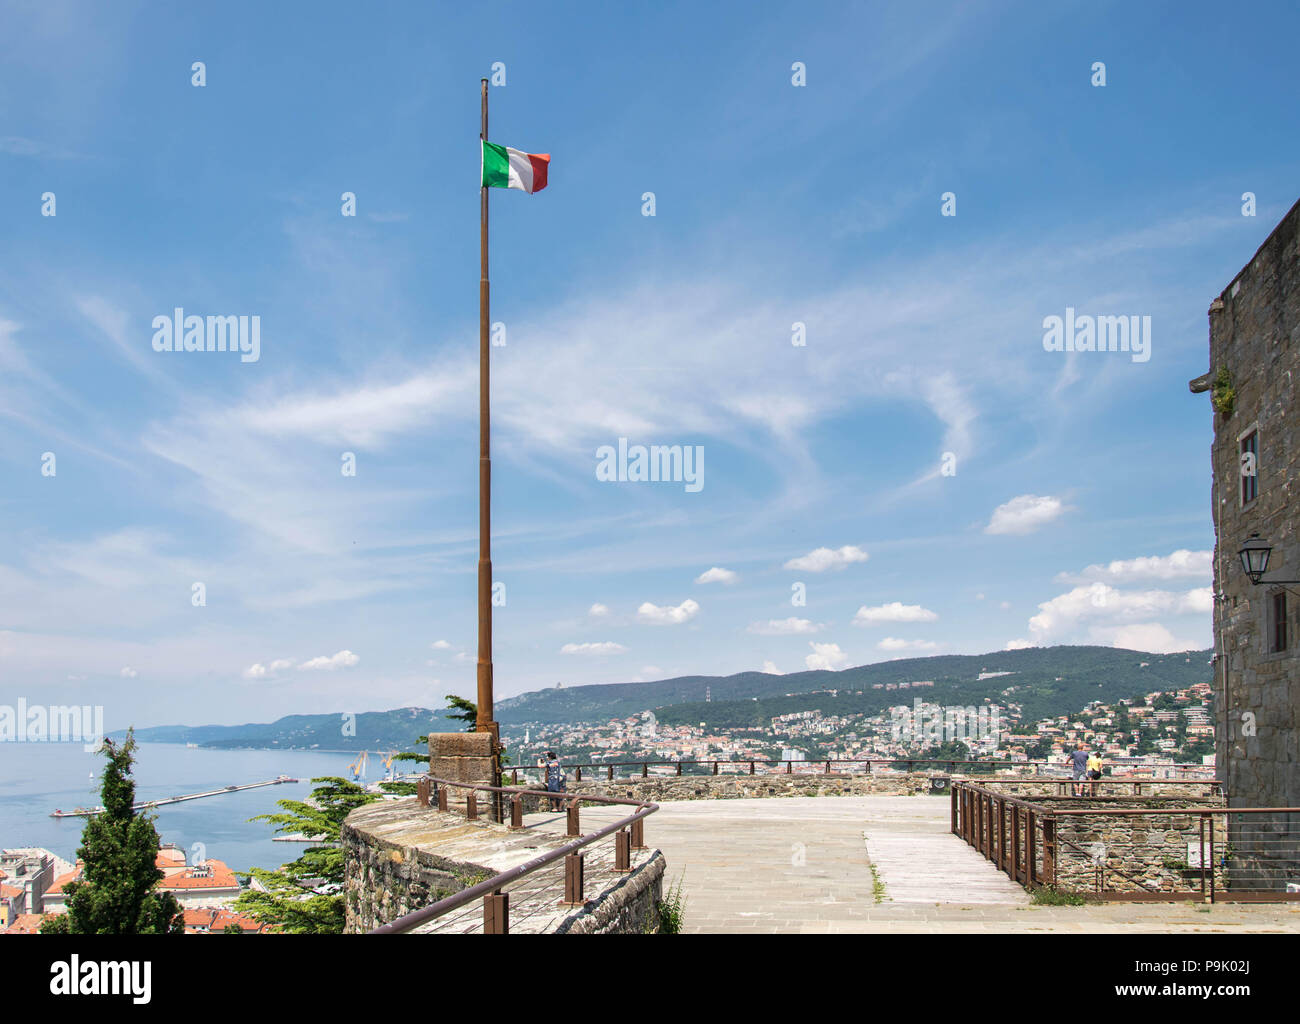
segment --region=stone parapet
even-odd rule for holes
[[[531,828],[516,832],[484,820],[469,821],[461,814],[424,808],[414,799],[371,803],[350,813],[340,832],[345,861],[346,933],[361,933],[468,888],[566,843],[566,839]],[[585,847],[587,903],[580,907],[565,907],[558,902],[563,893],[563,861],[538,869],[511,897],[511,932],[604,933],[654,930],[666,863],[660,851],[633,851],[631,873],[613,872],[613,838]],[[420,932],[470,932],[482,930],[482,905],[478,900],[416,930]]]

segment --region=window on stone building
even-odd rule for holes
[[[1271,651],[1275,653],[1288,650],[1288,627],[1286,591],[1278,591],[1272,595],[1271,606]]]
[[[1241,501],[1244,505],[1254,500],[1258,494],[1258,430],[1252,430],[1240,440]]]

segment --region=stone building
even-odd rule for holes
[[[1212,510],[1216,533],[1214,565],[1214,609],[1218,772],[1231,807],[1300,807],[1300,586],[1277,582],[1300,580],[1300,414],[1296,398],[1300,375],[1300,202],[1296,203],[1209,309],[1210,372],[1190,383],[1192,392],[1209,392],[1214,411]],[[1258,549],[1271,548],[1266,570],[1253,582],[1238,553],[1249,542]],[[1283,845],[1277,832],[1268,846],[1277,855],[1289,844],[1294,858],[1300,815],[1290,815],[1275,823],[1291,841]],[[1264,823],[1257,820],[1247,831],[1255,834]],[[1300,871],[1286,869],[1288,881]]]

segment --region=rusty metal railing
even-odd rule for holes
[[[1084,893],[1101,900],[1132,901],[1276,902],[1300,900],[1300,808],[1231,808],[1223,806],[1172,806],[1172,800],[1198,800],[1198,795],[1159,796],[1155,793],[1105,798],[1086,793],[1072,799],[1095,806],[1064,806],[1060,796],[1019,797],[1002,790],[962,780],[951,789],[951,830],[1026,889],[1047,886]],[[1136,799],[1146,799],[1152,806],[1131,807]]]
[[[535,796],[566,804],[566,837],[578,837],[556,848],[468,888],[371,930],[368,934],[400,934],[437,919],[478,899],[483,899],[483,930],[485,934],[509,934],[509,895],[505,887],[557,861],[564,859],[564,906],[579,907],[585,904],[584,885],[585,855],[579,851],[611,835],[615,837],[614,871],[631,872],[632,850],[645,850],[644,819],[659,809],[658,803],[600,796],[465,783],[425,775],[417,785],[417,799],[422,807],[435,806],[440,812],[449,813],[448,786],[466,790],[465,820],[478,820],[477,793],[486,792],[510,799],[510,830],[523,830],[522,797]],[[581,835],[580,806],[582,802],[636,807],[634,812],[587,835]]]
[[[899,766],[904,771],[937,769],[955,772],[962,768],[971,774],[981,774],[1001,769],[1033,769],[1037,778],[1040,768],[1057,768],[1062,774],[1070,771],[1069,762],[1049,759],[1012,760],[931,759],[899,757],[879,758],[821,758],[808,760],[755,758],[692,760],[677,759],[568,763],[563,768],[575,771],[576,781],[582,781],[584,771],[603,772],[607,781],[639,777],[651,777],[650,768],[669,768],[669,775],[761,774],[790,774],[834,774],[833,766],[848,766],[850,775],[856,765],[862,774],[870,774],[876,766]],[[1207,776],[1186,774],[1181,779],[1159,780],[1145,774],[1149,766],[1115,766],[1125,771],[1107,778],[1125,778],[1146,781],[1210,781]],[[1203,773],[1207,767],[1203,765],[1178,763],[1154,766],[1162,770]],[[514,783],[529,773],[544,773],[544,769],[534,764],[509,768]],[[630,769],[625,775],[621,769]]]

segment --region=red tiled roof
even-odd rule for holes
[[[184,910],[184,926],[187,934],[206,934],[210,933],[221,934],[226,927],[237,926],[250,933],[261,933],[271,930],[270,926],[265,925],[255,919],[224,908],[216,907],[204,907]]]
[[[2,934],[36,934],[45,917],[51,915],[33,914],[24,914],[16,917],[14,921]]]

